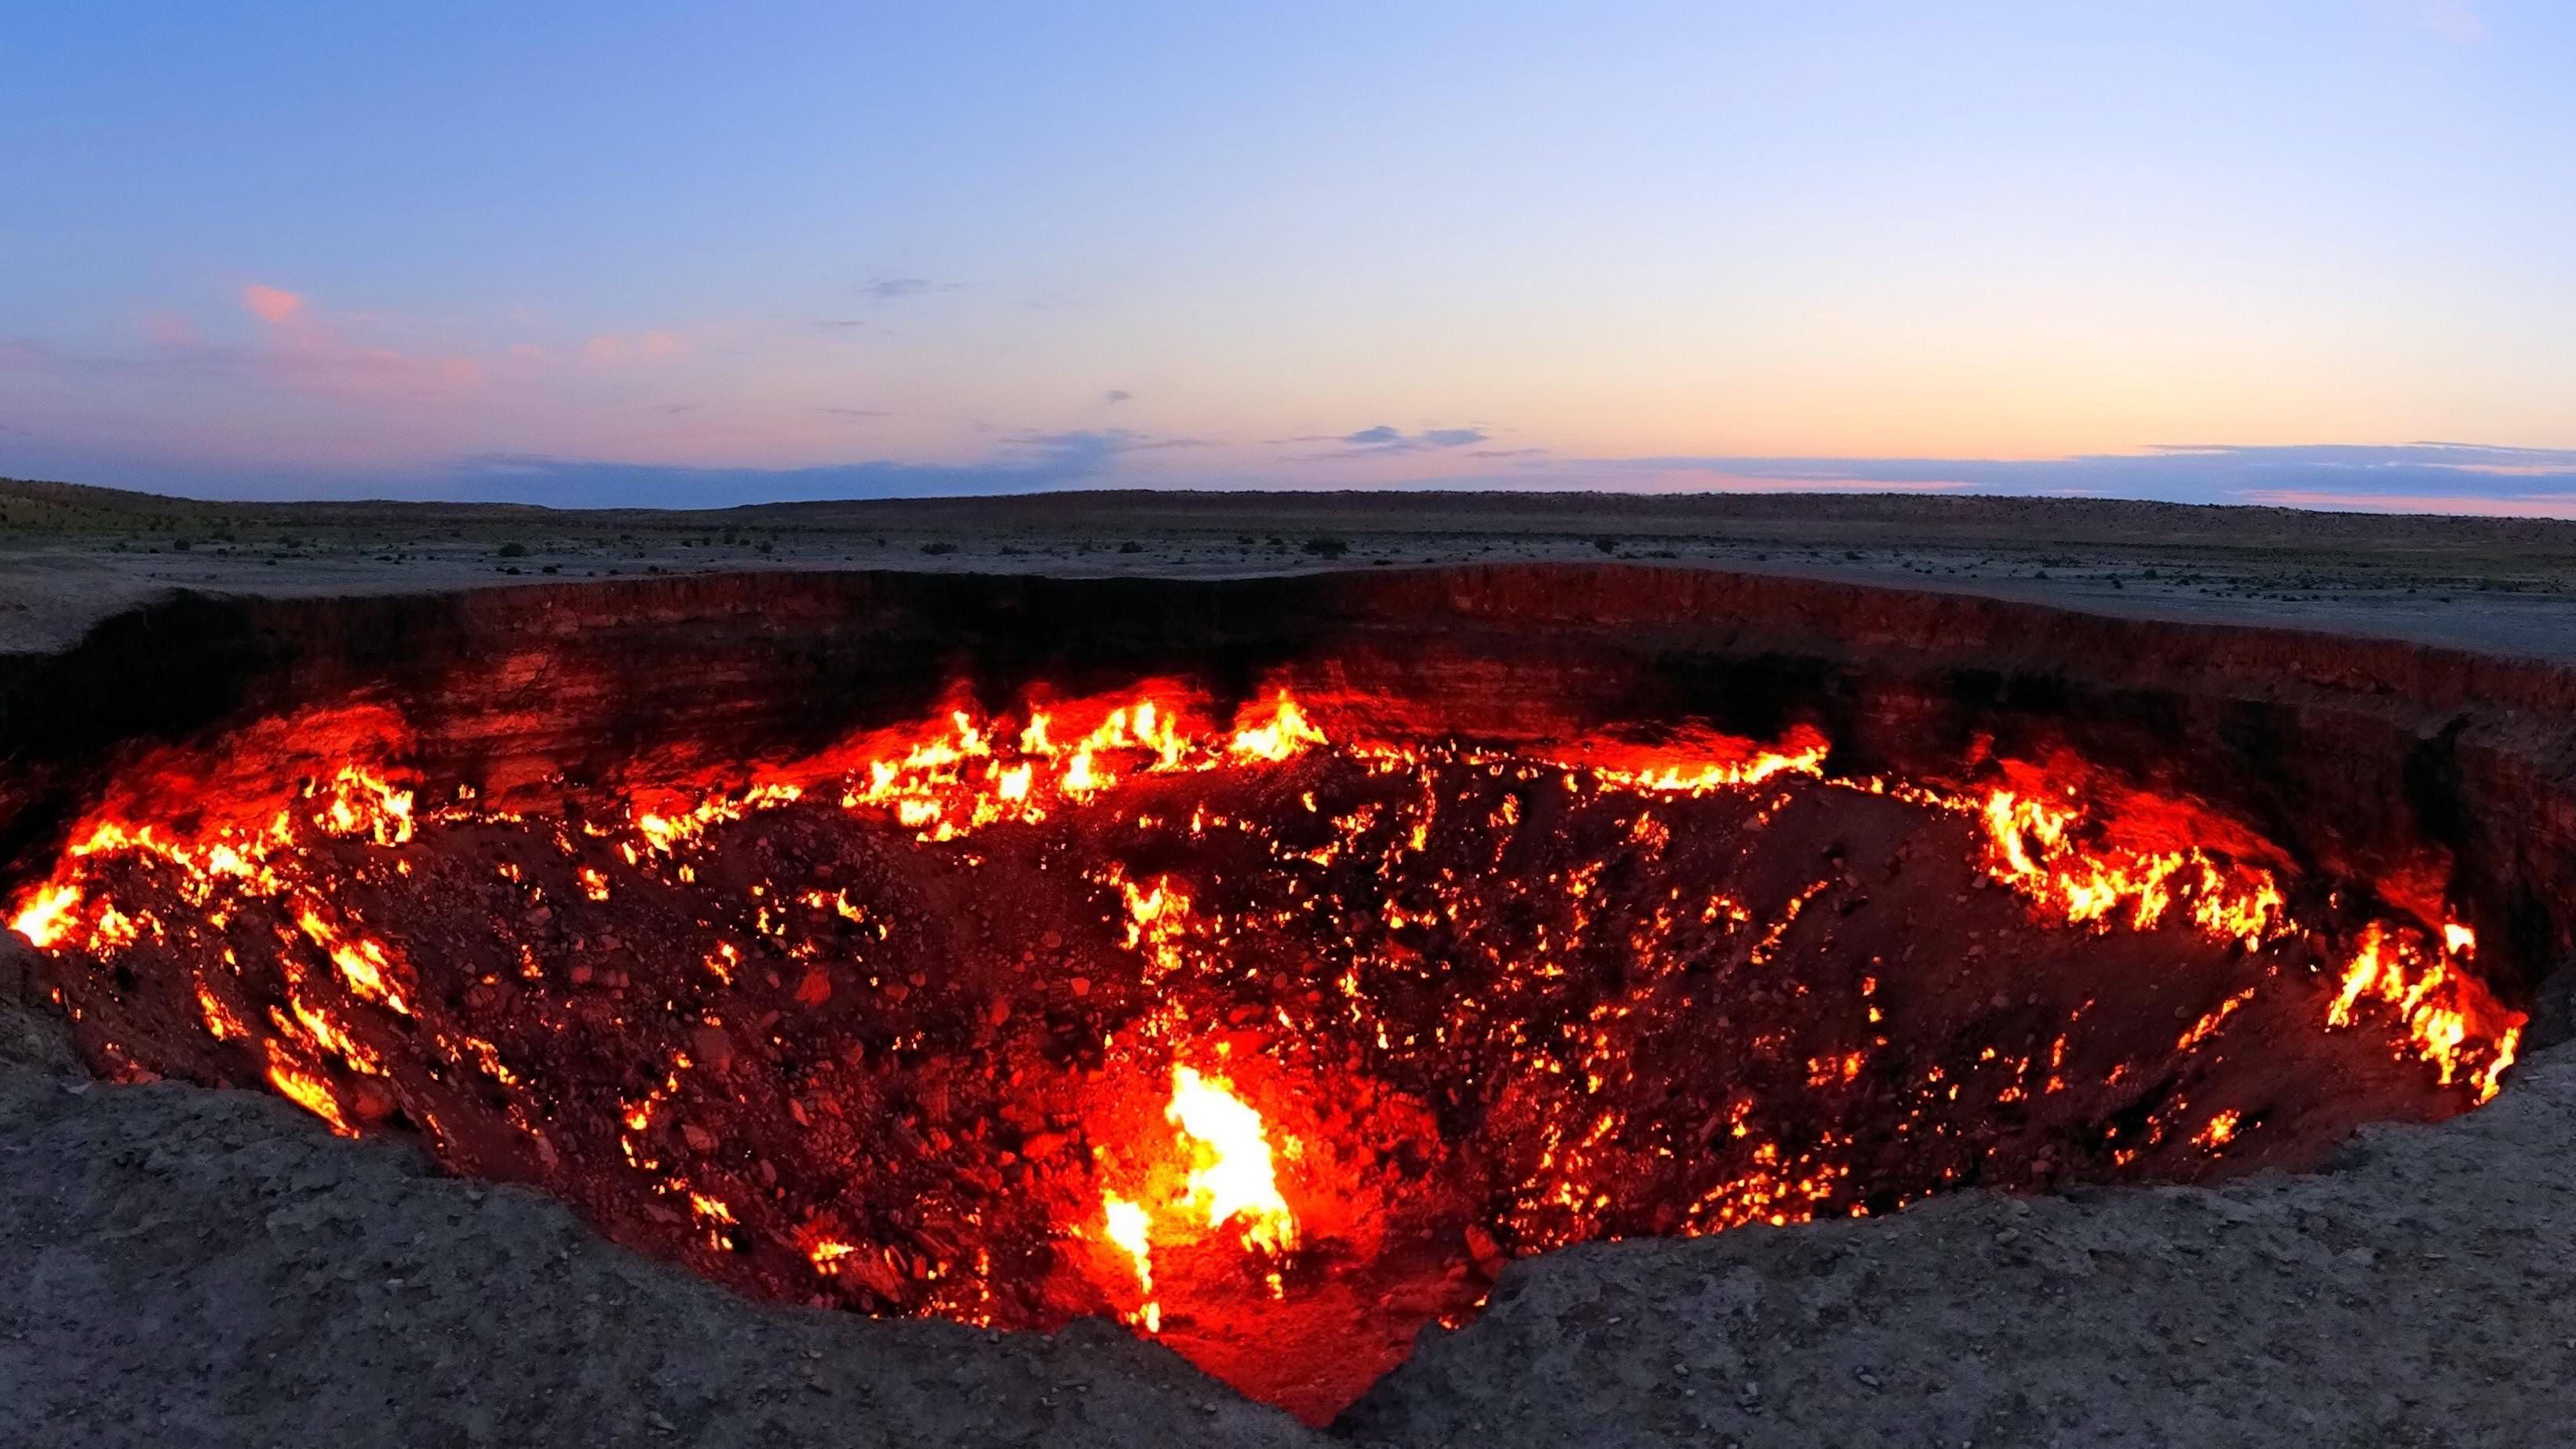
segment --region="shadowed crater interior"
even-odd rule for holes
[[[1215,584],[777,575],[305,604],[183,597],[19,672],[5,724],[10,909],[101,1074],[273,1088],[345,1133],[408,1132],[455,1172],[538,1183],[619,1240],[760,1297],[1031,1330],[1114,1316],[1255,1396],[1323,1423],[1397,1362],[1425,1324],[1470,1318],[1504,1261],[1574,1242],[1888,1213],[1943,1190],[2202,1178],[2315,1163],[2361,1121],[2440,1118],[2494,1094],[2516,1050],[2530,975],[2567,945],[2558,894],[2493,806],[2518,797],[2528,831],[2566,830],[2567,798],[2519,723],[2564,686],[2402,647],[2082,618],[1978,600],[1607,566],[1352,575]]]

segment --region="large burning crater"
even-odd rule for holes
[[[343,1133],[411,1131],[456,1172],[541,1184],[618,1239],[757,1296],[1029,1330],[1115,1316],[1253,1395],[1323,1421],[1402,1357],[1422,1325],[1471,1318],[1504,1261],[1573,1242],[1886,1213],[1949,1189],[2198,1178],[2312,1164],[2360,1121],[2447,1115],[2498,1091],[2523,1019],[2495,996],[2446,845],[2361,812],[2284,831],[2277,759],[2198,778],[2208,747],[2181,713],[2144,721],[2064,686],[2023,705],[1966,672],[1784,666],[1780,645],[1677,648],[1674,619],[1531,619],[1517,593],[1503,627],[1476,588],[1577,591],[1656,576],[1532,571],[1419,581],[1266,582],[1262,627],[1175,594],[1164,623],[1132,624],[1134,589],[1022,582],[1063,619],[932,585],[804,581],[805,615],[708,584],[526,594],[515,604],[180,605],[155,646],[214,656],[121,745],[54,766],[53,819],[8,908],[103,1075],[273,1087]],[[1446,599],[1452,629],[1389,640],[1350,618],[1416,627],[1390,600]],[[109,636],[87,649],[95,670],[141,647]],[[2264,736],[2230,704],[2233,749]]]

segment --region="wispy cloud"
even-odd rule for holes
[[[822,406],[815,409],[818,413],[853,419],[870,419],[886,417],[890,415],[887,411],[843,406]]]
[[[945,282],[919,277],[877,277],[859,287],[861,295],[880,301],[890,301],[962,289],[965,284],[958,282]]]
[[[1305,455],[1308,461],[1341,457],[1417,453],[1465,447],[1488,440],[1489,434],[1480,428],[1433,428],[1410,433],[1383,423],[1341,435],[1304,435],[1272,440],[1277,443],[1298,444],[1326,443],[1338,445],[1336,451]]]
[[[1551,476],[1578,476],[1600,484],[1652,477],[1656,487],[1872,486],[1906,488],[1933,486],[2038,496],[2100,496],[2205,503],[2278,503],[2288,499],[2382,499],[2390,508],[2421,512],[2447,502],[2453,511],[2553,514],[2559,499],[2576,500],[2576,450],[2427,442],[2391,445],[2166,445],[2126,454],[2031,460],[1711,456],[1574,460],[1550,469]]]
[[[1118,433],[1076,433],[1029,435],[979,463],[933,464],[877,460],[780,469],[671,466],[510,454],[475,455],[384,485],[384,495],[474,501],[520,501],[567,508],[642,507],[711,508],[770,502],[1042,492],[1100,484],[1118,454],[1132,448]]]
[[[1461,447],[1485,441],[1488,435],[1480,429],[1470,428],[1429,429],[1408,435],[1392,427],[1380,425],[1344,436],[1340,441],[1352,446],[1380,452],[1402,452]]]
[[[211,404],[222,388],[238,389],[230,404],[244,417],[277,401],[259,390],[283,390],[337,403],[374,402],[396,417],[423,399],[457,399],[478,392],[492,376],[506,377],[515,391],[548,382],[572,384],[580,375],[684,359],[696,349],[690,333],[669,329],[600,334],[562,345],[528,340],[457,345],[435,325],[378,310],[338,308],[317,296],[266,282],[235,285],[225,298],[239,321],[210,314],[207,321],[170,306],[148,307],[135,320],[136,344],[125,349],[71,350],[37,338],[0,339],[0,367],[48,374],[64,389],[96,389],[100,378],[117,377],[197,390],[189,395]],[[617,409],[648,405],[620,398]]]
[[[1213,440],[1184,436],[1163,436],[1120,428],[1063,432],[1025,432],[1005,435],[1015,445],[1048,449],[1074,447],[1097,450],[1106,455],[1211,447],[1216,445]]]
[[[247,352],[205,346],[186,319],[169,316],[145,324],[165,359],[202,367],[239,363],[254,367],[276,380],[303,391],[339,396],[412,395],[474,387],[481,381],[481,366],[466,356],[423,353],[366,339],[379,319],[368,316],[328,314],[310,304],[304,295],[256,282],[240,288],[240,305],[263,325],[262,345]]]
[[[658,414],[674,416],[699,410],[704,405],[692,402],[669,402],[650,406],[648,410]]]
[[[145,338],[152,346],[165,352],[204,346],[204,337],[194,320],[184,314],[165,308],[154,308],[144,313],[141,324]]]
[[[1108,405],[1114,405],[1125,402],[1131,399],[1133,394],[1125,389],[1111,389],[1105,394],[1104,403]]]
[[[820,318],[814,320],[813,325],[819,329],[832,330],[844,330],[861,328],[867,325],[863,319],[833,318]]]

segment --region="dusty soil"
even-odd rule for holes
[[[99,618],[178,588],[283,595],[325,595],[724,570],[836,567],[1087,576],[1223,577],[1393,565],[1623,559],[1970,592],[2136,617],[2270,623],[2541,657],[2576,658],[2576,522],[2374,515],[2096,500],[1910,496],[1363,493],[1077,493],[997,498],[785,504],[707,511],[558,511],[506,505],[206,504],[74,485],[0,481],[0,652],[61,648]]]
[[[1508,1267],[1485,1314],[1457,1334],[1428,1329],[1413,1358],[1353,1409],[1337,1435],[1369,1445],[2525,1445],[2563,1440],[2576,1418],[2576,1162],[2560,1149],[2576,1129],[2576,1053],[2536,1056],[2493,1106],[2437,1127],[2366,1130],[2326,1175],[2253,1179],[2220,1189],[2118,1189],[2031,1200],[1965,1193],[1883,1220],[1575,1248]],[[27,1064],[22,1049],[0,1087],[0,1389],[10,1442],[29,1445],[1238,1445],[1335,1443],[1228,1391],[1111,1325],[1078,1324],[1051,1338],[761,1306],[602,1242],[551,1200],[445,1177],[401,1145],[344,1142],[271,1096],[173,1086],[110,1087]]]
[[[170,1086],[118,1088],[20,1067],[0,1078],[0,1439],[21,1446],[317,1446],[942,1444],[1291,1445],[1308,1437],[1285,1413],[1247,1402],[1115,1325],[1086,1320],[1051,1338],[762,1306],[607,1244],[548,1198],[439,1176],[426,1158],[404,1148],[331,1139],[274,1096]]]
[[[2576,1058],[2563,1050],[2533,1060],[2496,1104],[2437,1128],[2366,1128],[2326,1175],[2254,1179],[2215,1190],[2161,1188],[2014,1200],[1980,1192],[1932,1202],[1890,1221],[1576,1248],[1508,1270],[1487,1313],[1462,1333],[1430,1339],[1348,1417],[1362,1441],[1425,1445],[1596,1443],[1607,1424],[1622,1444],[2514,1446],[2566,1442],[2576,1426],[2576,1198],[2564,1142],[2576,1112]]]

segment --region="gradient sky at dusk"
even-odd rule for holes
[[[0,37],[0,473],[221,496],[505,497],[572,506],[1101,486],[1911,487],[2576,514],[2576,7],[2559,0],[2158,0],[2158,4],[1192,5],[252,5],[94,1],[20,8]]]

